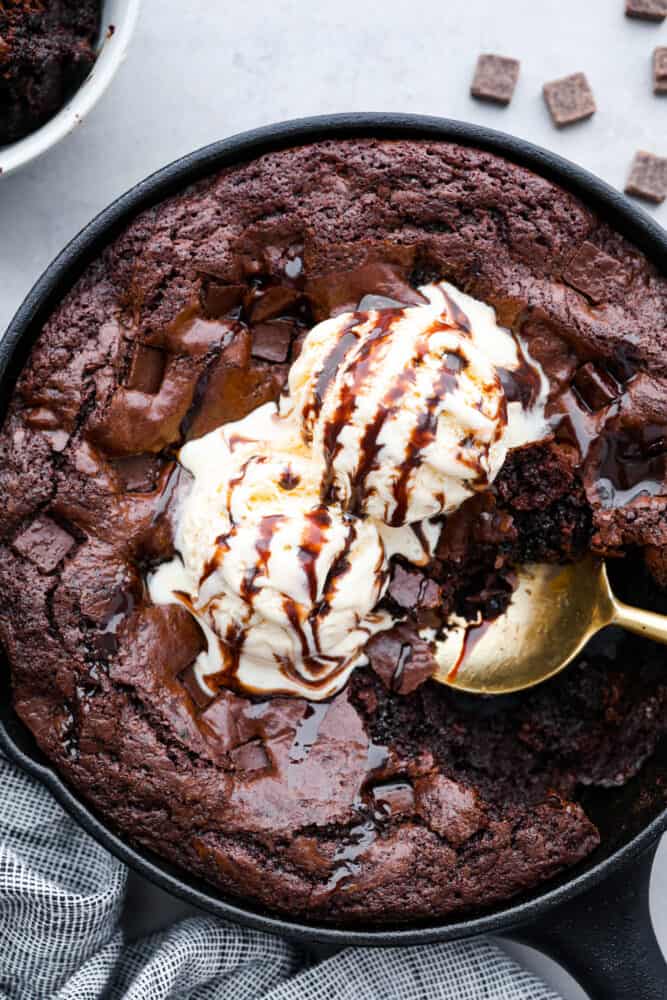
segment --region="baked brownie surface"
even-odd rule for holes
[[[5,0],[0,5],[0,144],[12,142],[37,129],[56,113],[68,97],[84,80],[96,58],[96,44],[100,28],[101,0]]]
[[[449,612],[496,614],[509,600],[511,566],[525,559],[568,560],[590,549],[618,559],[620,581],[634,598],[666,612],[664,544],[667,540],[667,283],[649,261],[572,196],[538,176],[490,154],[443,143],[367,140],[325,142],[273,153],[205,180],[138,217],[87,271],[49,319],[17,384],[0,439],[1,627],[12,670],[16,710],[63,775],[116,829],[233,895],[290,914],[333,922],[393,923],[480,910],[537,885],[595,850],[600,833],[581,805],[584,788],[618,786],[637,773],[663,735],[666,693],[662,649],[648,640],[605,632],[557,679],[511,698],[471,698],[426,680],[433,664],[416,626],[437,626]],[[173,515],[186,482],[176,462],[178,445],[277,397],[308,326],[372,294],[409,302],[417,284],[442,277],[496,308],[500,322],[520,334],[551,379],[552,440],[511,453],[492,490],[469,501],[445,522],[436,556],[424,571],[397,562],[386,602],[406,620],[370,643],[370,667],[358,669],[345,689],[324,704],[285,697],[262,699],[222,687],[209,699],[193,679],[192,664],[203,645],[202,633],[183,607],[150,605],[145,584],[146,572],[173,554]]]

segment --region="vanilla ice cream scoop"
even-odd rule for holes
[[[209,645],[194,664],[201,687],[212,695],[220,685],[265,694],[289,693],[319,701],[341,688],[355,667],[365,661],[364,649],[370,636],[393,625],[391,613],[377,607],[388,589],[392,556],[420,565],[433,557],[442,524],[435,516],[455,510],[473,492],[487,487],[499,471],[508,448],[545,437],[544,406],[548,384],[519,341],[496,323],[495,311],[443,283],[424,287],[425,305],[361,311],[321,323],[311,330],[289,375],[289,392],[277,406],[271,403],[184,446],[178,458],[193,477],[192,488],[180,505],[175,542],[178,555],[155,572],[147,582],[154,603],[181,603],[199,621]]]
[[[522,374],[536,385],[535,398],[548,388],[511,333],[497,325],[494,310],[445,283],[420,288],[429,305],[346,314],[320,324],[311,331],[289,375],[289,399],[282,404],[286,413],[293,409],[304,439],[324,471],[323,498],[358,516],[369,516],[395,527],[454,511],[474,491],[487,488],[503,465],[508,448],[538,438],[547,432],[539,399],[530,400],[534,421],[521,401],[508,401],[501,376],[508,372]]]
[[[180,602],[198,619],[208,639],[208,647],[194,666],[203,689],[239,685],[247,691],[327,696],[344,684],[370,636],[392,624],[388,613],[373,611],[387,586],[389,569],[384,545],[375,523],[345,514],[339,507],[320,504],[321,473],[290,423],[277,417],[275,404],[266,404],[243,420],[218,429],[181,449],[180,461],[194,476],[193,488],[184,503],[175,540],[181,558],[162,565],[148,583],[155,603]]]

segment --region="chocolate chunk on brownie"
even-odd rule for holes
[[[652,63],[653,69],[653,87],[654,93],[660,95],[667,94],[667,46],[661,46],[654,50]]]
[[[322,142],[274,152],[224,169],[140,215],[93,262],[48,319],[17,382],[0,435],[0,630],[11,667],[14,705],[50,761],[115,830],[234,897],[306,920],[367,927],[481,912],[542,884],[585,858],[600,841],[585,789],[604,797],[645,765],[665,731],[667,699],[662,649],[636,636],[605,635],[554,681],[506,699],[474,699],[434,683],[432,639],[453,611],[471,620],[501,612],[511,598],[513,569],[524,559],[575,560],[592,547],[620,563],[614,582],[620,595],[665,612],[667,512],[667,290],[660,270],[571,193],[500,156],[450,143],[361,139]],[[159,564],[173,556],[176,513],[192,482],[176,459],[184,443],[275,399],[312,323],[366,303],[375,309],[424,303],[418,286],[444,277],[488,304],[542,366],[550,383],[548,440],[509,453],[495,483],[440,521],[436,553],[419,567],[395,559],[380,611],[401,619],[371,641],[345,689],[324,701],[232,690],[221,677],[202,680],[198,659],[206,640],[185,608],[151,604],[146,582]],[[535,392],[502,372],[507,397]],[[627,809],[618,811],[615,836],[624,836]],[[667,787],[656,757],[656,797]]]
[[[627,194],[658,204],[662,203],[667,195],[667,158],[657,156],[647,151],[638,151],[635,155],[625,189]]]
[[[14,141],[39,127],[56,113],[68,97],[84,80],[96,58],[96,43],[100,28],[101,0],[83,0],[63,3],[50,0],[34,3],[29,0],[14,1],[0,6],[0,145]]]
[[[21,555],[29,559],[41,570],[47,573],[53,571],[74,545],[76,540],[49,517],[41,515],[17,535],[13,544],[15,550]]]
[[[593,115],[596,110],[596,106],[593,94],[585,74],[581,73],[576,73],[544,85],[543,90],[544,98],[553,121],[556,126],[561,127],[569,125],[585,119]]]
[[[422,639],[414,627],[406,623],[374,636],[368,645],[368,655],[371,666],[389,690],[396,691],[402,694],[408,694],[415,690],[426,680],[432,676],[437,667],[429,644]]]
[[[253,326],[252,351],[253,356],[271,362],[283,363],[287,361],[292,339],[299,331],[292,322],[276,321],[272,323],[266,322],[255,323]]]
[[[626,0],[626,16],[650,21],[661,22],[667,17],[667,0]]]
[[[518,60],[491,54],[483,54],[479,56],[473,81],[471,87],[471,95],[477,98],[505,105],[509,104],[513,96],[519,74],[520,64]]]
[[[427,613],[438,609],[442,606],[443,600],[442,589],[435,581],[414,567],[404,565],[396,562],[392,568],[392,573],[387,596],[404,612],[412,613],[420,617],[420,621],[424,621]]]

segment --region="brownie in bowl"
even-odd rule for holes
[[[0,6],[0,145],[16,141],[41,126],[53,116],[83,81],[95,62],[101,15],[101,0],[5,0]]]
[[[569,193],[500,157],[449,143],[367,139],[323,142],[278,152],[225,170],[144,213],[91,265],[46,324],[16,385],[0,438],[1,629],[12,672],[15,708],[59,771],[117,831],[236,897],[290,915],[330,923],[380,925],[478,912],[537,886],[595,851],[600,835],[587,807],[592,788],[610,796],[644,767],[664,734],[663,649],[637,637],[604,633],[562,675],[538,688],[505,698],[475,698],[431,681],[440,642],[453,619],[488,622],[508,607],[516,567],[528,561],[572,561],[592,551],[608,558],[620,591],[666,612],[667,283],[648,260]],[[394,468],[390,459],[406,418],[409,437]],[[309,476],[324,467],[314,503]],[[304,602],[289,596],[297,576]],[[439,367],[425,345],[437,342]]]

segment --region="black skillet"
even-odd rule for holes
[[[134,847],[107,827],[58,776],[10,707],[8,666],[4,656],[0,661],[0,746],[20,766],[44,784],[84,828],[120,859],[164,889],[224,919],[289,937],[307,946],[395,946],[454,940],[485,934],[503,935],[536,947],[566,966],[596,1000],[667,999],[667,968],[651,926],[648,899],[649,877],[659,836],[667,827],[664,799],[656,790],[656,779],[665,774],[666,752],[623,789],[592,794],[585,806],[602,831],[602,846],[584,864],[498,910],[453,921],[374,930],[335,928],[293,921],[220,897],[215,889],[146,850]],[[667,272],[667,232],[615,190],[574,164],[519,139],[471,124],[429,117],[387,114],[355,114],[312,118],[273,125],[212,144],[173,163],[133,188],[93,220],[63,251],[34,286],[14,318],[0,346],[0,399],[3,413],[16,378],[46,317],[87,265],[137,213],[221,167],[251,158],[269,150],[324,139],[354,136],[448,140],[492,151],[527,167],[574,192]]]

